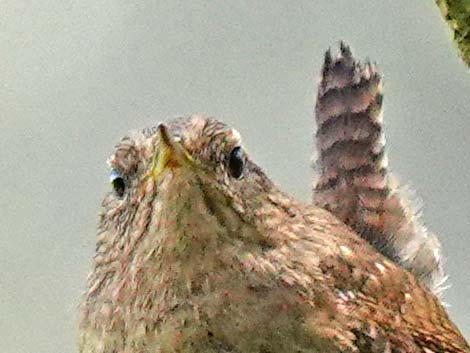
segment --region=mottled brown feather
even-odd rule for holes
[[[110,192],[104,199],[101,213],[96,253],[81,307],[79,345],[81,353],[160,353],[180,352],[228,353],[411,352],[470,352],[468,345],[451,321],[437,298],[409,273],[382,255],[335,216],[319,207],[302,204],[280,191],[245,154],[243,178],[230,178],[227,161],[233,148],[241,145],[238,133],[214,119],[195,116],[165,123],[168,131],[193,158],[195,165],[170,165],[159,176],[148,172],[161,143],[157,130],[149,129],[124,140],[110,159],[111,168],[119,169],[128,186],[123,196]]]
[[[314,193],[313,200],[315,204],[329,210],[385,255],[413,273],[435,293],[439,293],[445,279],[439,242],[435,236],[429,232],[419,219],[419,215],[409,198],[388,169],[381,110],[382,104],[382,79],[375,66],[369,63],[361,64],[354,59],[350,49],[342,42],[337,58],[333,59],[329,50],[326,54],[318,90],[315,117],[317,126],[316,141],[318,156],[315,166],[318,175],[314,184]]]

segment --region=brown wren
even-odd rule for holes
[[[385,256],[342,220],[324,208],[299,202],[278,189],[248,155],[237,131],[214,119],[196,115],[186,118],[174,119],[126,137],[118,144],[109,160],[113,190],[103,200],[94,259],[82,304],[79,328],[80,353],[164,353],[179,352],[234,353],[405,352],[470,352],[470,348],[435,295],[413,274]]]

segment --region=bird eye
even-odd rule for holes
[[[123,196],[126,189],[126,184],[125,180],[122,175],[118,170],[114,169],[111,172],[110,177],[110,181],[113,187],[114,191],[118,197],[122,197]]]
[[[234,178],[238,179],[242,177],[244,166],[244,162],[242,154],[242,151],[240,147],[236,147],[231,151],[228,163],[228,170],[230,175]]]

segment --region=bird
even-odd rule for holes
[[[338,54],[334,59],[330,49],[326,52],[317,92],[317,100],[315,110],[315,122],[317,126],[315,137],[317,155],[314,162],[315,178],[313,185],[313,203],[330,211],[353,229],[384,255],[412,273],[437,295],[441,295],[445,287],[446,276],[444,272],[441,245],[437,237],[426,228],[420,218],[419,210],[415,205],[408,189],[400,184],[396,176],[390,171],[386,149],[382,109],[383,93],[383,80],[375,65],[369,62],[361,63],[355,59],[349,46],[340,41]]]
[[[98,228],[95,254],[80,308],[78,343],[80,353],[185,353],[286,353],[354,352],[358,353],[401,352],[439,353],[470,352],[470,347],[448,315],[440,300],[412,273],[385,256],[339,218],[323,207],[298,201],[278,188],[251,158],[237,131],[217,119],[200,115],[168,120],[124,137],[116,147],[108,160],[112,188],[103,199]]]

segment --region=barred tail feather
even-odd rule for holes
[[[429,233],[419,219],[417,211],[389,171],[388,167],[381,111],[382,101],[382,78],[373,65],[369,63],[363,64],[356,62],[347,46],[341,43],[340,52],[334,60],[330,51],[327,51],[319,85],[315,114],[317,127],[316,139],[318,158],[316,165],[319,174],[314,189],[314,203],[329,210],[346,223],[385,255],[413,273],[433,291],[438,292],[444,279],[439,241],[433,234]]]

